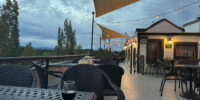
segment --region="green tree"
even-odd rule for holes
[[[11,18],[12,22],[11,20],[11,26],[10,24],[11,28],[11,31],[10,29],[11,35],[11,39],[10,43],[11,41],[10,45],[11,53],[12,55],[10,56],[18,56],[20,55],[20,51],[19,36],[19,30],[18,25],[19,27],[18,18],[19,13],[18,11],[19,7],[18,9],[18,4],[16,0],[13,1],[12,9]]]
[[[5,56],[3,57],[10,56],[19,56],[20,52],[19,36],[18,21],[18,14],[19,16],[18,9],[18,5],[16,0],[13,0],[13,2],[10,0],[6,0],[6,4],[3,5],[1,9],[0,20],[0,51],[0,56]]]
[[[79,44],[76,48],[76,54],[82,54],[83,53],[82,49],[82,45]]]
[[[58,55],[63,55],[64,53],[63,44],[64,46],[64,36],[63,31],[59,26],[58,30],[57,43],[56,47],[54,49],[55,54]]]
[[[62,30],[59,26],[58,31],[58,35],[57,39],[58,47],[61,47],[61,49],[63,44],[62,43],[62,37],[61,36],[62,32],[60,31]]]
[[[31,42],[29,43],[25,46],[24,51],[22,55],[23,56],[34,56],[35,55],[35,51],[33,47],[32,48],[32,43]]]
[[[68,50],[69,48],[69,33],[68,35],[69,30],[68,25],[69,27],[68,22],[68,21],[69,20],[65,19],[64,24],[64,28],[65,40],[64,39],[65,45],[65,49]]]
[[[0,28],[1,26],[0,31],[0,56],[7,57],[5,56],[9,56],[10,52],[9,44],[10,38],[9,39],[10,35],[10,25],[11,21],[10,14],[11,14],[12,2],[10,0],[6,0],[6,4],[3,5],[1,10],[0,23]]]
[[[73,30],[72,25],[70,20],[65,19],[64,23],[64,27],[65,41],[65,47],[68,55],[69,54],[73,54],[74,52],[74,50],[76,46],[76,45],[75,30]]]

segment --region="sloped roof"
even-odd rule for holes
[[[194,20],[183,25],[184,27],[195,23],[198,22],[200,22],[200,19],[195,19],[197,20]]]
[[[165,21],[172,25],[178,29],[182,31],[184,31],[184,29],[176,25],[170,21],[165,18],[163,19],[162,19],[156,22],[147,28],[146,27],[146,31],[157,25],[162,22]]]

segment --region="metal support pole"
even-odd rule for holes
[[[46,80],[46,86],[45,87],[47,90],[48,86],[48,73],[46,73],[46,78],[45,82]],[[46,70],[48,70],[49,66],[49,59],[47,57],[46,62]]]
[[[92,20],[92,28],[91,41],[91,56],[93,53],[93,37],[94,25],[94,16],[95,12],[92,12],[93,17]]]
[[[109,51],[111,52],[110,40],[110,37],[109,40]]]
[[[101,48],[101,36],[100,38],[100,50]]]
[[[133,55],[134,60],[133,58],[134,61],[134,65],[133,63],[134,67],[134,73],[136,73],[136,48],[134,48],[134,53],[133,51],[134,57]]]
[[[104,51],[105,49],[105,39],[104,41]]]
[[[132,53],[133,55],[132,45],[130,48],[130,74],[132,74],[132,68],[133,62],[131,61],[133,61],[132,57],[133,59]]]

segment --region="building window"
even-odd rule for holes
[[[193,43],[188,44],[190,43],[188,43],[184,44],[186,43],[183,43],[175,45],[175,58],[187,58],[196,59],[197,55],[197,45]]]

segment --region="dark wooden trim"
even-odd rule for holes
[[[134,74],[136,71],[136,67],[135,69],[136,65],[136,49],[135,47],[133,51],[134,55],[133,57],[134,57],[133,61],[134,69]]]
[[[195,23],[200,21],[200,19],[196,19],[196,20],[189,22],[183,25],[184,27]]]
[[[148,58],[149,54],[148,49],[149,51],[149,42],[153,42],[151,41],[156,42],[162,42],[162,48],[161,46],[162,50],[161,53],[162,51],[162,60],[164,56],[164,39],[148,39],[147,43],[146,52],[146,63],[149,64]]]
[[[138,38],[138,43],[137,52],[136,56],[137,54],[137,74],[139,71],[139,61],[140,49],[140,36],[136,37]]]
[[[133,61],[132,63],[133,59],[133,50],[132,52],[133,48],[131,45],[130,50],[130,74],[132,74],[132,69]]]
[[[188,58],[188,59],[192,57],[177,57],[175,56],[176,54],[176,47],[175,49],[176,45],[182,44],[185,45],[194,45],[196,48],[196,61],[198,58],[198,42],[174,42],[174,55],[173,54],[175,60],[176,59],[187,59]]]

